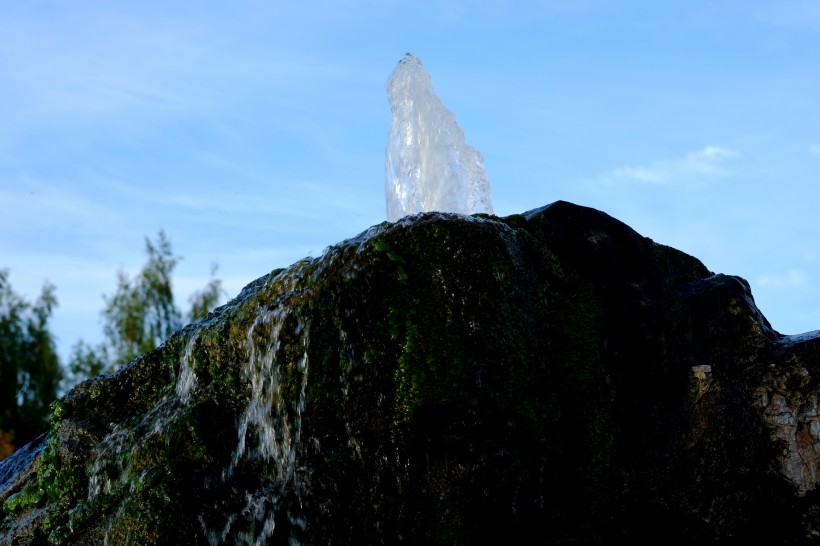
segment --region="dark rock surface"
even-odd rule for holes
[[[428,213],[379,226],[327,250],[320,258],[305,260],[252,282],[237,298],[112,375],[82,383],[56,404],[49,435],[0,463],[0,545],[88,544],[145,545],[287,544],[614,544],[623,542],[665,544],[811,543],[820,537],[820,417],[818,411],[820,336],[784,336],[773,330],[755,306],[747,281],[711,272],[697,259],[641,236],[622,223],[594,209],[559,201],[541,209],[504,218]]]

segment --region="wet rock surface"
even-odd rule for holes
[[[627,540],[668,544],[810,543],[818,539],[820,460],[820,336],[784,336],[775,331],[756,308],[748,283],[739,277],[711,273],[699,260],[644,237],[602,212],[560,201],[544,208],[505,218],[426,213],[382,225],[250,284],[233,300],[112,375],[82,383],[55,405],[49,434],[0,463],[0,544],[191,544],[614,544]]]

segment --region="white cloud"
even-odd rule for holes
[[[786,273],[760,276],[756,280],[756,284],[762,287],[782,288],[786,288],[790,289],[804,286],[808,284],[809,278],[803,271],[797,270],[791,270]]]
[[[604,182],[632,181],[640,183],[657,184],[683,183],[696,181],[700,179],[726,176],[729,172],[724,165],[726,161],[738,157],[739,153],[733,150],[716,146],[708,146],[701,150],[687,154],[682,158],[659,161],[647,166],[635,166],[619,167],[599,178]]]
[[[738,152],[731,150],[719,147],[713,146],[708,146],[701,151],[694,154],[689,154],[688,158],[689,157],[694,156],[694,157],[701,156],[707,158],[729,158],[739,156]]]
[[[816,155],[820,156],[820,145],[814,145],[810,146],[809,151],[812,155]]]

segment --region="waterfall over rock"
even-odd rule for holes
[[[489,185],[481,154],[466,143],[465,136],[452,113],[446,109],[434,91],[430,75],[426,72],[418,58],[408,53],[398,64],[387,80],[386,85],[392,116],[386,153],[385,176],[385,189],[388,221],[395,221],[406,215],[420,212],[435,211],[468,214],[493,212]]]
[[[600,211],[561,201],[526,213],[504,217],[428,212],[377,225],[312,257],[260,277],[228,303],[110,375],[82,382],[54,405],[48,433],[0,462],[0,546],[289,546],[464,545],[669,544],[673,545],[812,544],[820,532],[820,332],[788,337],[775,332],[757,308],[746,280],[711,272],[698,259],[649,239]]]

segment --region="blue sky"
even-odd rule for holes
[[[698,257],[712,271],[746,277],[760,308],[778,331],[789,334],[820,329],[820,54],[820,3],[813,0],[565,1],[394,2],[390,1],[285,2],[275,1],[0,1],[0,267],[9,268],[12,287],[33,300],[46,280],[56,285],[59,305],[51,322],[63,356],[77,340],[100,341],[103,294],[113,294],[118,269],[134,275],[145,261],[144,239],[164,229],[181,259],[174,280],[179,305],[186,309],[188,296],[207,282],[214,261],[230,298],[249,282],[384,220],[384,156],[390,117],[384,82],[405,52],[417,54],[432,77],[436,91],[484,158],[497,215],[519,213],[561,199],[603,210],[648,237]]]

